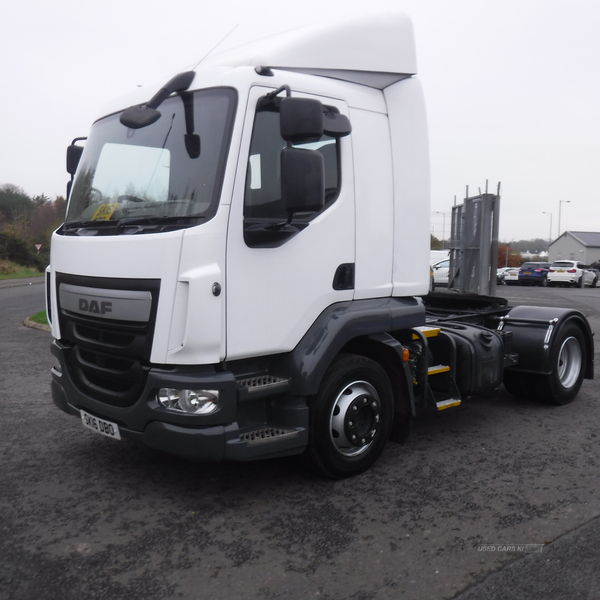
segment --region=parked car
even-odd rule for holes
[[[450,260],[446,259],[433,264],[434,279],[435,285],[448,285],[449,270],[449,266]]]
[[[547,262],[526,262],[520,268],[518,276],[519,285],[529,285],[546,286],[548,282],[547,278],[551,264]]]
[[[519,268],[510,268],[503,272],[502,281],[502,285],[519,285],[519,277],[518,279],[519,272]]]
[[[497,270],[497,275],[496,273],[497,281],[497,285],[502,285],[505,273],[510,269],[512,268],[510,267],[503,267],[498,269]]]
[[[548,275],[548,286],[581,287],[587,286],[596,287],[598,280],[598,274],[588,266],[578,261],[568,260],[560,260],[552,263]]]

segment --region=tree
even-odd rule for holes
[[[36,205],[25,193],[22,189],[12,184],[6,184],[0,187],[0,211],[9,222],[13,222],[16,218],[21,218],[28,220],[35,209]]]
[[[430,249],[433,250],[441,250],[442,248],[442,242],[436,237],[432,234],[431,235],[431,242]]]
[[[522,264],[523,260],[520,253],[513,250],[514,249],[505,243],[498,243],[498,255],[497,264],[498,268],[507,267],[518,267]]]

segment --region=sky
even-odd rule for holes
[[[164,3],[135,0],[107,0],[92,3],[79,0],[21,0],[3,7],[4,27],[0,42],[0,184],[15,184],[31,196],[43,194],[51,198],[66,193],[65,149],[72,139],[86,135],[104,104],[137,86],[164,80],[206,55],[218,42],[220,51],[251,40],[307,24],[395,8],[407,13],[414,23],[417,47],[417,63],[427,102],[431,164],[431,211],[449,214],[456,199],[460,204],[468,187],[470,196],[501,184],[500,240],[556,238],[559,230],[600,231],[600,185],[598,174],[600,163],[600,8],[598,0],[351,0],[266,1],[224,0],[217,2],[173,0]],[[432,218],[441,234],[440,216]]]

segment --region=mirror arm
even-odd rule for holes
[[[272,98],[275,97],[285,90],[286,94],[286,97],[291,97],[291,90],[290,86],[284,84],[279,88],[267,94],[266,93],[266,97]]]

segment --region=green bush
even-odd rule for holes
[[[2,259],[16,263],[23,266],[35,268],[42,273],[45,269],[45,260],[31,249],[29,247],[24,240],[4,233],[0,233],[0,259]]]

